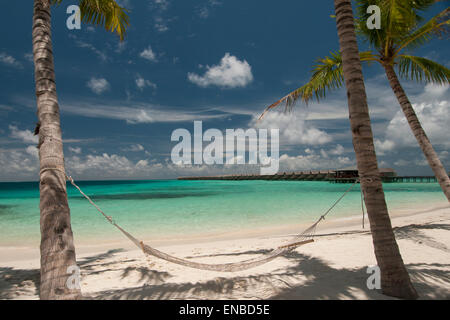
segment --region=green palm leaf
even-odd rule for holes
[[[317,63],[313,68],[311,77],[308,83],[290,93],[281,99],[266,108],[262,115],[261,114],[260,119],[270,110],[284,103],[286,110],[291,110],[299,98],[307,104],[314,96],[318,101],[325,97],[327,91],[342,87],[344,78],[343,79],[342,58],[339,52],[330,52],[331,55],[324,58],[316,59]],[[361,61],[375,61],[376,57],[372,52],[367,51],[365,52],[360,52],[360,57]]]
[[[80,0],[81,18],[83,22],[92,24],[98,26],[103,26],[107,31],[114,32],[119,35],[120,39],[123,40],[129,23],[129,19],[126,10],[118,5],[115,0]]]
[[[450,12],[450,8],[447,8],[432,18],[420,27],[413,30],[409,32],[404,36],[400,38],[400,43],[397,52],[401,51],[403,49],[413,49],[424,44],[429,41],[434,37],[443,35],[449,32],[450,24],[450,19],[448,19]]]
[[[79,0],[79,5],[81,13],[81,18],[82,22],[104,27],[109,32],[115,33],[119,36],[121,41],[125,38],[126,30],[129,25],[129,18],[126,9],[119,6],[115,0]],[[61,5],[62,0],[51,0],[53,4]]]
[[[398,61],[398,65],[399,75],[404,78],[419,81],[423,81],[432,82],[438,84],[446,84],[450,83],[450,69],[426,58],[408,55],[400,55]]]

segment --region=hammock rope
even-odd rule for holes
[[[64,173],[67,179],[80,193],[84,197],[103,215],[106,220],[107,220],[148,256],[150,255],[173,263],[192,268],[203,270],[226,272],[233,272],[245,270],[265,264],[275,259],[281,255],[299,246],[314,242],[315,231],[317,226],[331,211],[353,188],[359,182],[357,179],[332,206],[314,223],[308,228],[301,233],[295,236],[286,244],[280,246],[268,253],[260,257],[255,258],[233,263],[217,264],[200,263],[191,260],[183,259],[167,254],[152,247],[139,240],[118,225],[112,217],[103,212],[101,208],[97,206],[91,198],[83,192],[79,186],[75,183],[72,177]]]

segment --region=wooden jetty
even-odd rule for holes
[[[354,168],[346,168],[348,169],[330,170],[309,171],[293,172],[284,172],[271,175],[245,174],[229,175],[186,177],[179,177],[178,180],[256,180],[279,181],[327,181],[333,183],[354,183],[358,178],[358,171]],[[393,169],[387,168],[381,168],[380,171],[382,181],[387,183],[400,182],[430,183],[438,181],[434,176],[398,176]]]

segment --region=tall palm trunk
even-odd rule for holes
[[[51,36],[51,9],[49,0],[34,0],[33,27],[33,52],[34,56],[37,111],[39,122],[37,129],[39,133],[40,188],[41,269],[40,292],[41,299],[77,299],[81,297],[81,289],[69,289],[66,283],[70,274],[68,274],[68,267],[76,265],[75,251],[70,221],[70,212],[67,197],[62,138],[60,123],[59,109],[56,91]]]
[[[417,293],[412,285],[398,248],[388,212],[376,157],[364,83],[354,26],[353,14],[350,0],[335,0],[336,21],[342,58],[344,76],[347,92],[351,130],[361,184],[367,209],[376,257],[381,273],[381,284],[383,293],[391,296],[410,299],[417,298]]]
[[[435,175],[443,191],[449,202],[450,202],[450,180],[448,175],[439,158],[427,136],[421,125],[421,124],[406,94],[400,83],[398,78],[392,65],[386,63],[383,66],[385,69],[390,85],[396,96],[403,112],[414,135],[427,160]]]

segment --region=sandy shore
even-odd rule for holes
[[[148,258],[126,240],[99,246],[77,245],[78,261],[82,271],[82,290],[85,298],[104,299],[389,299],[376,290],[369,290],[366,285],[368,267],[376,264],[367,218],[365,230],[361,226],[361,217],[327,221],[318,228],[315,242],[301,247],[267,264],[250,270],[233,273],[226,273],[196,270],[176,265],[154,258]],[[392,213],[392,221],[403,258],[411,275],[412,280],[422,299],[450,299],[450,206],[446,205],[416,212],[400,211]],[[283,230],[272,230],[268,236],[249,235],[245,238],[208,241],[201,240],[180,244],[164,244],[157,248],[181,258],[191,258],[197,261],[211,263],[233,262],[255,257],[265,253],[289,239],[286,235],[294,231],[293,227]],[[0,299],[38,299],[39,253],[36,248],[14,247],[0,247]]]

